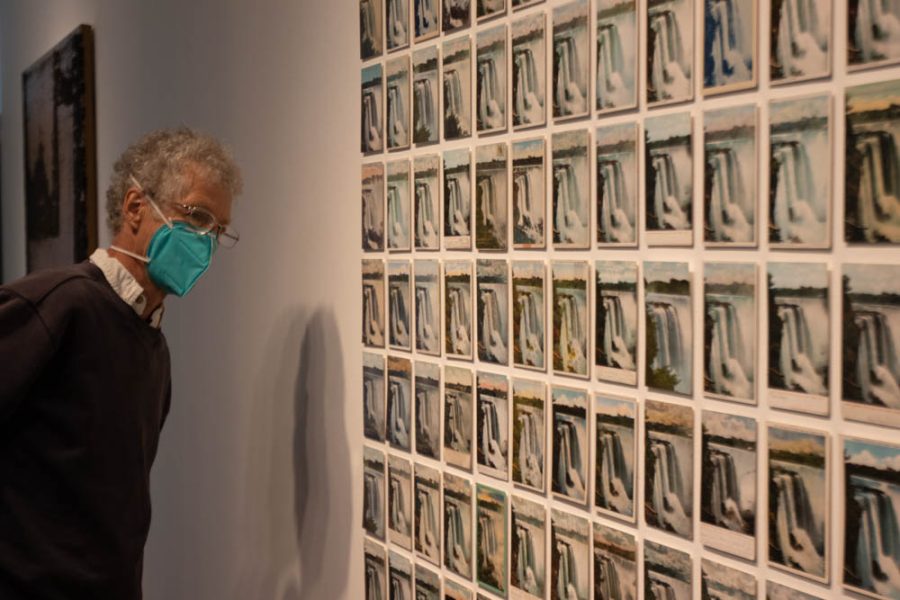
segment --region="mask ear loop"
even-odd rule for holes
[[[131,181],[148,201],[151,206],[170,230],[174,228],[172,221],[165,215],[163,213],[159,207],[151,197],[143,189],[140,183],[135,178],[132,174],[128,176]]]

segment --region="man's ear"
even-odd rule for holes
[[[142,193],[135,188],[129,188],[123,200],[122,208],[123,220],[123,224],[133,233],[137,232],[143,219],[145,202]]]

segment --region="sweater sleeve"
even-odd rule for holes
[[[46,325],[32,304],[14,292],[0,287],[0,425],[7,421],[26,396],[52,356],[54,344]]]

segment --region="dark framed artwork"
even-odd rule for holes
[[[23,91],[27,265],[28,272],[55,266],[61,266],[85,260],[97,245],[97,198],[93,31],[89,25],[81,25],[24,72],[22,77]]]

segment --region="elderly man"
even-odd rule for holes
[[[109,249],[99,249],[84,263],[31,275],[0,288],[0,598],[7,600],[140,599],[143,551],[150,523],[149,473],[156,454],[159,435],[169,409],[171,388],[169,352],[160,326],[166,294],[185,295],[207,269],[218,246],[231,246],[239,239],[230,227],[232,197],[241,191],[240,174],[232,158],[216,140],[188,129],[152,132],[126,150],[115,165],[107,196],[108,223],[115,236]]]

